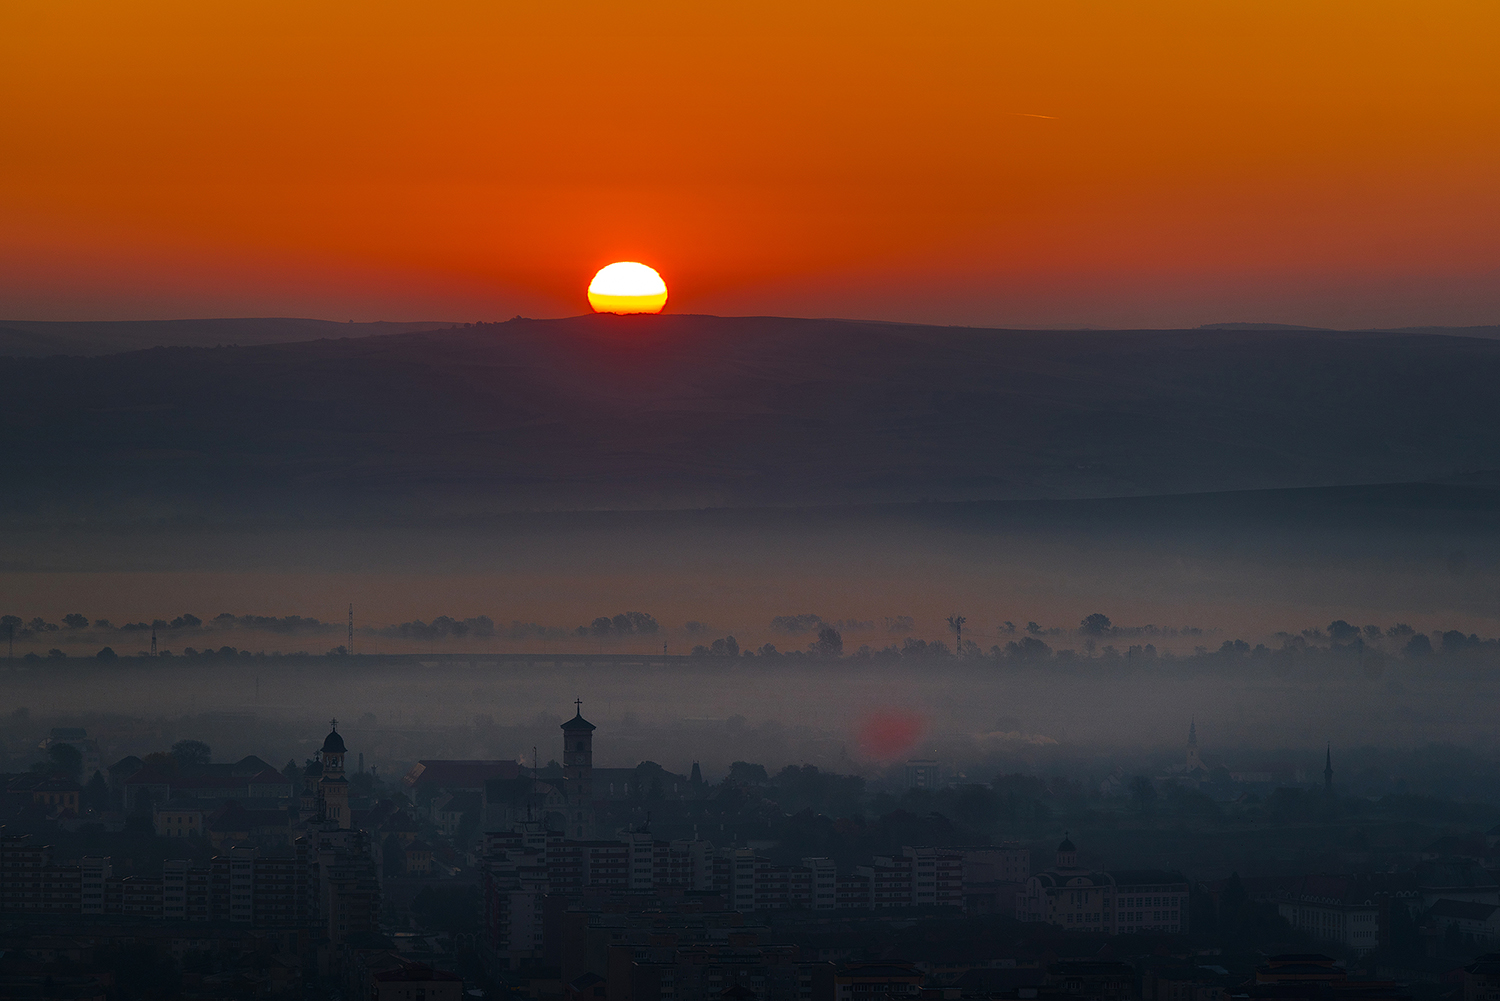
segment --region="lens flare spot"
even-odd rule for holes
[[[866,756],[880,760],[893,760],[904,756],[913,748],[925,733],[927,726],[926,718],[916,713],[900,710],[887,710],[868,713],[858,724],[858,744]]]

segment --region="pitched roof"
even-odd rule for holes
[[[1435,901],[1429,911],[1429,917],[1446,918],[1477,921],[1488,921],[1500,908],[1495,905],[1466,901],[1454,900],[1445,898]]]
[[[494,778],[517,778],[521,768],[515,760],[439,760],[421,760],[403,777],[403,783],[409,787],[442,788],[453,790],[481,790],[487,780]]]
[[[107,771],[111,776],[132,774],[140,769],[143,765],[142,759],[134,755],[130,755],[107,767]]]
[[[563,723],[560,728],[566,731],[581,730],[593,731],[598,728],[581,717],[581,708],[576,711],[575,717]]]
[[[540,805],[556,792],[556,787],[548,783],[525,777],[510,780],[494,779],[486,782],[484,792],[484,800],[491,804],[503,804],[518,808],[527,804]]]
[[[410,963],[397,968],[379,972],[374,975],[374,979],[381,982],[423,982],[442,981],[446,982],[461,981],[461,977],[446,971],[437,970],[423,964]]]
[[[1187,883],[1187,877],[1179,871],[1167,870],[1141,869],[1143,870],[1111,870],[1110,874],[1114,879],[1117,885],[1127,886],[1179,883]]]
[[[1389,895],[1397,897],[1415,896],[1419,886],[1413,873],[1379,873],[1362,875],[1344,875],[1310,874],[1300,880],[1291,894],[1291,898],[1313,902],[1373,906],[1380,895]]]
[[[204,825],[208,830],[219,832],[247,831],[255,828],[268,827],[285,827],[290,825],[290,814],[281,810],[248,810],[232,801],[218,808],[205,818]]]
[[[214,789],[243,790],[248,786],[246,777],[221,774],[188,774],[186,775],[164,775],[162,782],[181,789]],[[128,784],[141,784],[138,776],[128,780]]]
[[[954,984],[968,992],[1010,991],[1022,987],[1032,987],[1041,985],[1044,980],[1042,971],[1034,967],[1014,967],[1010,968],[978,968],[967,970]]]
[[[215,775],[244,777],[253,775],[268,769],[275,770],[273,766],[254,755],[248,755],[238,761],[231,763],[205,763],[189,765],[182,768],[182,775]]]
[[[418,830],[418,824],[404,811],[398,810],[384,821],[381,826],[382,830],[390,832],[405,832]]]
[[[55,778],[46,778],[31,787],[32,791],[43,792],[80,792],[82,788],[79,784],[71,780]]]
[[[1044,871],[1033,876],[1044,886],[1054,886],[1061,887],[1071,885],[1111,886],[1110,873],[1066,869],[1061,871]]]
[[[480,794],[473,792],[460,792],[451,795],[449,801],[439,809],[448,812],[464,813],[479,809],[481,805]]]

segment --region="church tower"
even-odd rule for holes
[[[1056,852],[1056,868],[1060,870],[1077,869],[1077,850],[1066,831],[1065,838],[1059,845]]]
[[[344,760],[347,751],[344,742],[336,729],[336,720],[332,720],[330,732],[325,739],[320,752],[321,774],[318,784],[321,820],[336,824],[339,829],[351,829],[348,783],[345,775]]]
[[[1190,725],[1187,753],[1187,771],[1191,773],[1205,770],[1200,755],[1196,734],[1195,720]]]
[[[563,793],[567,803],[567,819],[564,835],[581,841],[594,837],[594,816],[592,794],[592,736],[596,727],[581,716],[581,700],[575,700],[575,717],[561,725],[564,742],[563,768],[564,772]]]

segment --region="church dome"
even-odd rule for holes
[[[1072,853],[1077,851],[1076,847],[1066,835],[1064,839],[1057,848],[1057,853]]]
[[[325,753],[346,753],[346,747],[342,738],[335,729],[331,731],[325,739],[321,750]]]

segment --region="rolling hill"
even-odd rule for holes
[[[164,347],[99,357],[18,358],[6,363],[0,417],[8,451],[5,505],[12,517],[424,518],[533,509],[619,509],[1150,495],[1445,480],[1500,468],[1500,341],[1462,336],[1294,330],[1019,331],[779,318],[670,315],[653,317],[593,316],[235,347]]]

